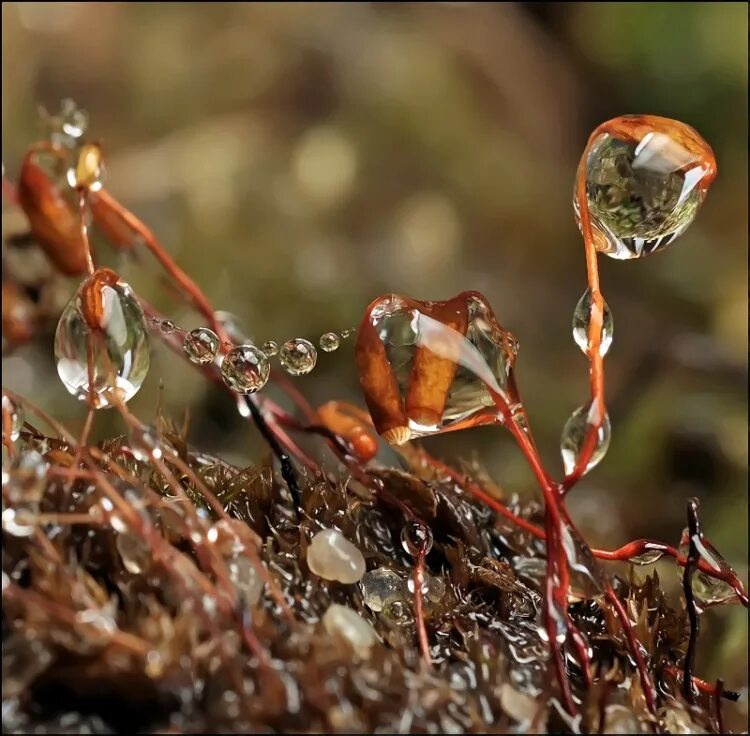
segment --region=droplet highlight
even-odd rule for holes
[[[279,355],[279,359],[282,366],[290,375],[297,376],[307,374],[313,370],[317,361],[317,352],[312,343],[305,339],[301,338],[295,338],[288,341],[280,348]]]
[[[401,538],[402,546],[407,553],[415,558],[422,550],[426,555],[431,550],[433,542],[433,536],[429,527],[425,524],[416,520],[408,521],[402,528],[401,533]]]

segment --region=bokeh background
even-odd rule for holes
[[[569,335],[572,309],[585,288],[583,250],[570,207],[574,170],[591,128],[618,113],[645,112],[677,118],[695,126],[715,149],[720,174],[696,222],[671,250],[639,262],[601,261],[604,290],[615,319],[615,340],[606,364],[613,437],[608,456],[573,495],[574,513],[596,543],[614,545],[646,534],[678,542],[688,496],[701,498],[706,532],[739,570],[747,570],[747,9],[744,3],[578,3],[490,4],[445,2],[328,4],[2,3],[2,155],[7,175],[15,177],[25,148],[41,133],[38,105],[53,109],[70,96],[91,114],[91,135],[106,147],[109,190],[146,221],[220,309],[232,312],[256,342],[353,328],[372,297],[389,290],[439,300],[469,288],[485,292],[502,324],[520,339],[518,376],[544,457],[557,470],[559,432],[568,415],[587,396],[587,364]],[[255,433],[236,417],[230,400],[157,345],[148,382],[132,405],[143,419],[153,418],[157,403],[179,420],[189,407],[191,442],[240,462],[250,462],[260,448]],[[32,344],[3,358],[3,384],[31,396],[74,429],[81,424],[85,408],[68,397],[56,379],[51,352],[52,325]],[[530,475],[508,438],[490,427],[430,440],[429,447],[446,459],[477,458],[508,492],[534,493]],[[746,612],[734,609],[704,616],[700,673],[736,687],[747,683]],[[360,401],[350,341],[296,384],[315,403],[335,398]],[[98,253],[183,328],[201,324],[161,282],[152,260],[125,263],[101,246]],[[99,417],[99,435],[124,431],[115,416]],[[4,209],[4,231],[24,226],[17,212]],[[666,586],[675,589],[677,574],[670,565],[658,568]]]

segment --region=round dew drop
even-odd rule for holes
[[[575,410],[564,426],[561,439],[561,453],[566,475],[570,475],[574,471],[586,441],[589,431],[595,424],[594,403],[590,402]],[[596,434],[595,446],[584,472],[586,473],[596,466],[605,456],[609,446],[611,434],[611,426],[606,412]]]
[[[253,345],[241,345],[230,350],[225,356],[221,367],[222,377],[226,385],[231,389],[239,393],[248,394],[254,393],[263,388],[267,382],[270,374],[270,363],[265,353]]]
[[[347,584],[357,583],[364,575],[366,567],[364,558],[359,548],[345,538],[337,529],[326,529],[317,533],[313,538],[307,550],[307,563],[311,572],[327,580],[336,581]]]
[[[280,349],[279,354],[279,359],[282,366],[290,375],[297,376],[306,374],[312,371],[316,364],[317,358],[317,352],[312,343],[305,339],[301,338],[296,338],[286,342]]]
[[[274,340],[269,340],[264,343],[262,347],[263,351],[269,357],[273,357],[278,354],[279,350],[278,344]]]
[[[388,603],[397,600],[403,600],[408,596],[405,583],[401,576],[387,568],[378,568],[365,574],[361,581],[361,585],[364,604],[373,611],[378,612],[382,611]]]
[[[211,329],[204,327],[200,327],[188,333],[185,337],[183,348],[189,359],[194,363],[200,365],[204,365],[212,362],[216,357],[219,351],[220,345],[220,340],[217,334]]]
[[[320,337],[319,344],[322,350],[326,352],[333,352],[340,346],[340,338],[335,332],[327,332]]]
[[[90,401],[94,408],[108,408],[118,401],[127,402],[137,393],[147,376],[150,360],[147,323],[142,309],[130,286],[119,280],[112,271],[101,269],[84,281],[61,315],[57,328],[54,346],[58,375],[68,391],[82,401]]]
[[[425,556],[431,550],[433,542],[433,536],[429,527],[419,521],[409,521],[402,527],[401,534],[401,538],[402,546],[407,553],[415,558],[423,549]]]

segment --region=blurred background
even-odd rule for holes
[[[572,311],[585,286],[583,250],[571,207],[574,171],[591,129],[614,115],[645,112],[676,118],[693,125],[715,149],[720,174],[694,226],[668,251],[636,263],[601,259],[603,287],[615,321],[615,340],[606,364],[613,437],[608,456],[571,497],[572,507],[591,541],[612,547],[634,537],[654,536],[678,543],[688,496],[701,498],[706,533],[744,576],[747,566],[747,9],[744,3],[579,3],[490,4],[444,3],[324,4],[2,3],[2,156],[8,178],[15,179],[26,147],[42,134],[37,106],[53,111],[69,96],[90,113],[90,136],[103,142],[108,166],[107,188],[147,223],[220,309],[231,311],[258,343],[355,327],[370,299],[388,290],[436,300],[473,288],[486,294],[502,324],[520,340],[517,374],[544,458],[559,471],[559,433],[567,417],[587,396],[587,363],[569,334]],[[183,362],[156,344],[149,379],[131,406],[144,419],[153,419],[157,402],[179,421],[189,406],[191,443],[240,463],[257,458],[258,441],[222,392],[209,387]],[[72,428],[80,427],[85,409],[64,391],[54,372],[51,325],[34,342],[3,358],[3,385],[30,396]],[[535,493],[526,465],[505,433],[488,427],[429,440],[428,447],[443,458],[479,460],[508,493]],[[735,608],[704,615],[700,675],[725,677],[728,688],[748,682],[746,612]],[[343,398],[361,403],[349,340],[334,354],[321,353],[316,370],[295,383],[314,403]],[[117,265],[127,280],[183,328],[202,324],[162,283],[150,258],[126,263],[100,245],[101,262]],[[114,414],[97,418],[99,436],[124,431]],[[3,231],[24,229],[20,213],[4,208]],[[678,578],[672,565],[658,567],[665,586],[675,589]],[[66,298],[76,282],[65,281]]]

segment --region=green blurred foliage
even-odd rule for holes
[[[148,223],[219,307],[237,314],[255,340],[280,340],[353,327],[374,295],[393,289],[420,298],[445,298],[465,289],[482,290],[521,344],[517,373],[544,457],[556,468],[558,435],[567,416],[587,396],[587,365],[570,336],[570,314],[584,287],[583,252],[570,207],[574,169],[591,128],[613,115],[642,111],[678,118],[696,127],[716,150],[720,175],[694,226],[669,251],[638,263],[602,262],[603,286],[615,319],[615,341],[606,365],[614,437],[608,457],[573,495],[572,505],[594,540],[612,545],[647,534],[678,541],[687,496],[701,497],[708,534],[741,570],[747,565],[747,7],[741,3],[329,4],[3,3],[3,162],[13,178],[25,149],[40,132],[37,105],[55,109],[61,98],[71,96],[91,114],[91,134],[105,144],[109,189]],[[194,443],[235,458],[251,456],[259,446],[224,395],[205,385],[189,368],[157,346],[149,381],[131,406],[145,419],[153,415],[156,400],[177,417],[189,406]],[[3,361],[3,384],[32,395],[72,427],[81,423],[83,412],[54,379],[50,333]],[[506,436],[487,428],[432,440],[432,449],[451,459],[476,455],[508,491],[533,492],[532,479]],[[314,401],[359,398],[349,343],[296,384]],[[146,257],[139,264],[119,263],[130,283],[185,328],[201,324],[164,286]],[[746,682],[747,657],[717,646],[703,673]],[[715,618],[709,637],[735,636],[744,614]],[[97,427],[101,433],[123,430],[115,416],[106,416]],[[118,263],[102,246],[102,260]]]

